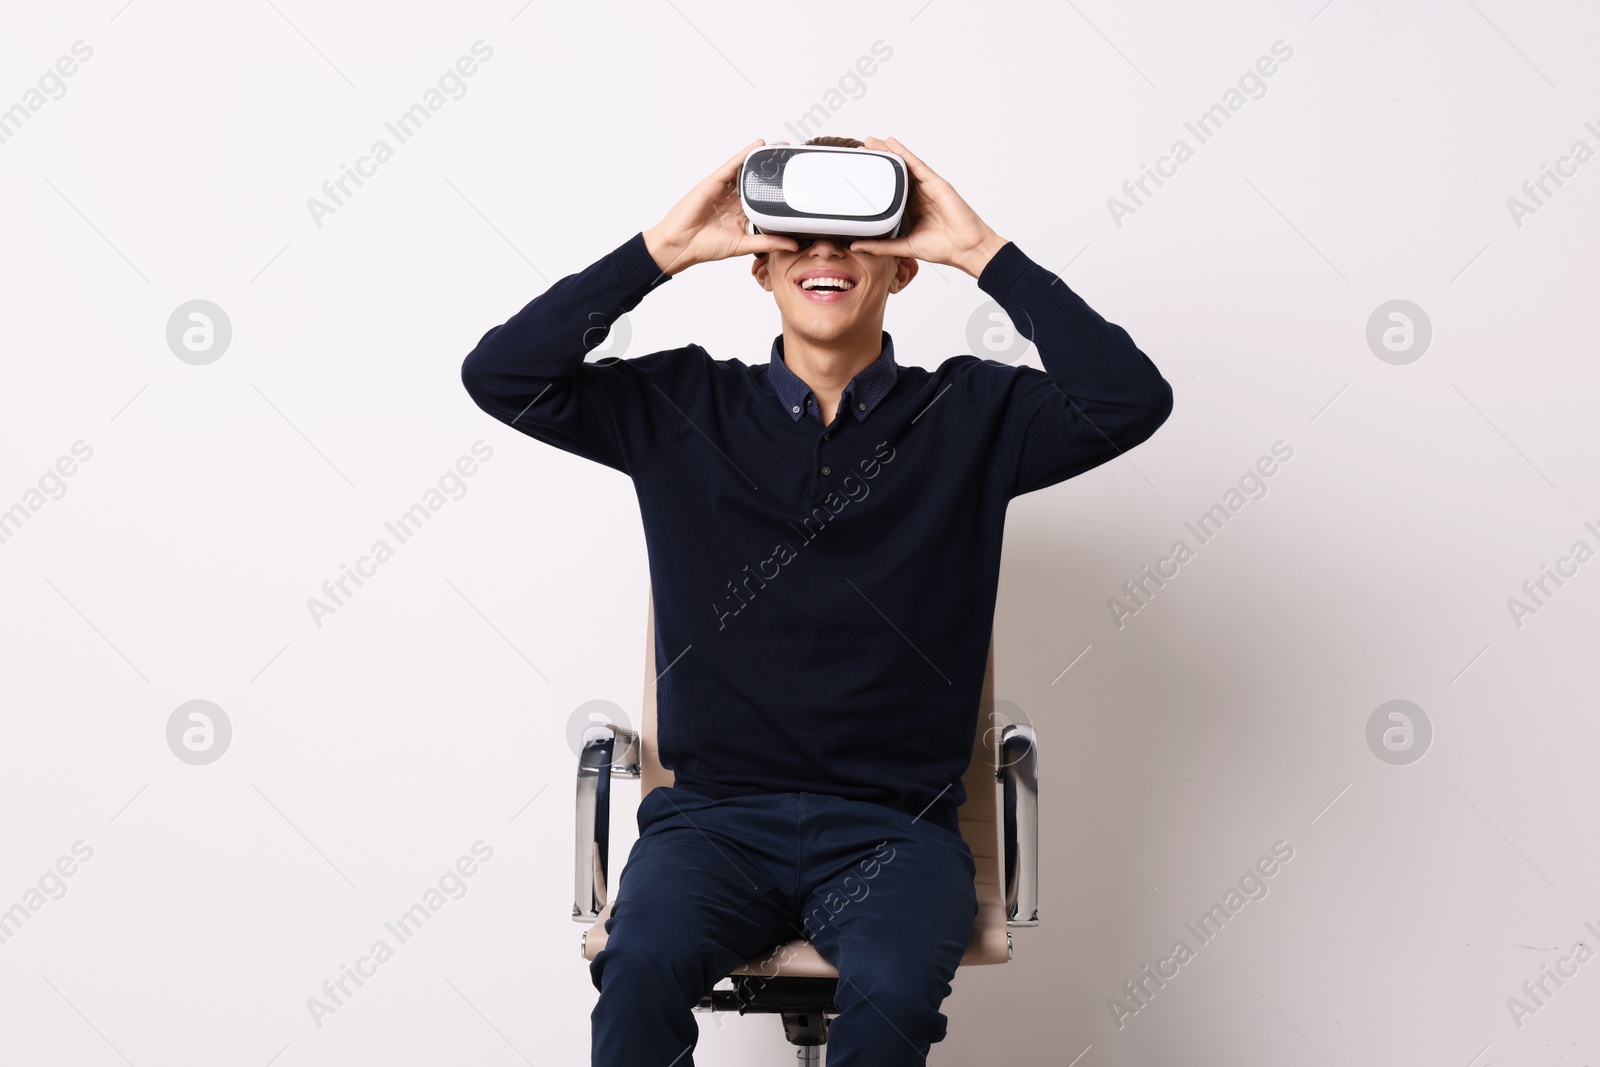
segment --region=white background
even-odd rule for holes
[[[14,905],[80,839],[94,855],[0,947],[0,1062],[16,1065],[586,1063],[593,991],[570,917],[573,761],[565,724],[585,700],[639,712],[647,574],[636,502],[626,477],[525,438],[482,414],[460,388],[460,361],[489,327],[654,221],[722,159],[832,99],[823,134],[897,136],[950,181],[989,222],[1131,333],[1176,390],[1168,424],[1129,456],[1013,503],[997,614],[998,694],[1032,717],[1042,745],[1043,926],[1018,932],[1015,961],[958,975],[939,1064],[1585,1065],[1600,1053],[1600,962],[1590,962],[1519,1028],[1505,1002],[1600,924],[1594,659],[1600,562],[1589,562],[1519,628],[1505,602],[1600,522],[1593,300],[1600,161],[1591,161],[1518,227],[1505,202],[1600,122],[1594,9],[1574,2],[976,4],[942,0],[806,8],[677,0],[626,5],[113,1],[8,7],[0,40],[0,108],[14,105],[80,39],[94,55],[2,145],[0,509],[15,505],[81,439],[94,455],[1,546],[0,909]],[[779,319],[740,261],[684,273],[632,313],[631,355],[697,341],[718,358],[764,361]],[[983,294],[959,271],[928,268],[887,312],[900,361],[931,367],[960,351]],[[1255,861],[1282,839],[1295,858],[1121,1029],[1107,1006]],[[1106,604],[1280,439],[1294,457],[1121,629]],[[307,1002],[480,839],[494,857],[335,1014],[314,1024]],[[1280,39],[1294,55],[1142,208],[1115,224],[1106,204]],[[320,628],[306,603],[481,439],[494,456]],[[480,39],[494,55],[351,199],[316,226],[306,205]],[[702,1018],[701,1064],[789,1063],[774,1018]],[[1433,323],[1432,347],[1407,366],[1380,361],[1365,342],[1368,316],[1391,299],[1415,301]],[[234,727],[223,759],[191,767],[167,748],[167,718],[188,699],[216,701]],[[1421,761],[1393,767],[1367,747],[1368,717],[1397,697],[1423,708],[1435,734]],[[166,345],[167,317],[193,298],[224,308],[234,339],[213,364],[182,363]],[[850,92],[826,95],[880,39],[893,54]]]

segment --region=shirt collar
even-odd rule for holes
[[[886,330],[882,334],[882,350],[876,360],[854,376],[842,392],[841,403],[854,413],[859,421],[864,419],[888,393],[896,378],[897,366],[894,359],[892,336]],[[816,408],[811,388],[801,378],[788,368],[784,360],[783,338],[780,334],[773,342],[769,364],[769,376],[784,411],[795,422],[809,411],[820,423],[820,413]]]

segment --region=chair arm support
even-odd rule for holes
[[[634,731],[609,723],[597,723],[586,729],[580,750],[577,775],[576,812],[575,892],[572,916],[578,922],[594,922],[608,902],[610,787],[612,775],[635,778],[641,775],[639,735]]]
[[[1038,926],[1038,905],[1039,879],[1037,740],[1033,727],[1026,724],[1009,724],[1001,734],[999,777],[1002,783],[1004,869],[1007,924],[1012,927]]]

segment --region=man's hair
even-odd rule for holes
[[[848,148],[865,148],[864,142],[853,138],[836,136],[820,136],[812,138],[803,143],[808,146],[818,146]]]
[[[854,138],[838,136],[827,135],[810,138],[803,144],[807,146],[818,146],[844,148],[865,148],[864,142]],[[767,253],[757,252],[752,255],[758,259],[766,259]]]

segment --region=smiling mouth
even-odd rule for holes
[[[809,301],[823,303],[832,303],[845,300],[857,284],[847,278],[829,277],[813,277],[799,280],[796,284]]]

